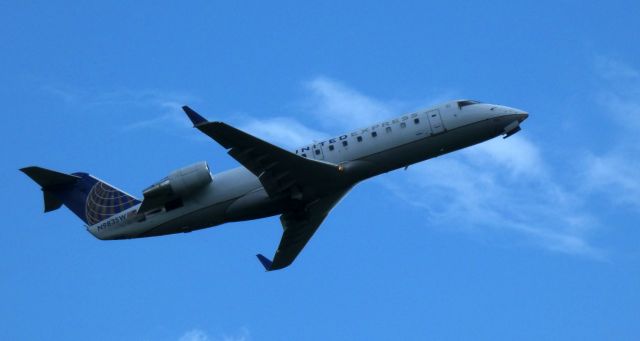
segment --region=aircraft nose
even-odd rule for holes
[[[514,117],[518,120],[519,124],[525,120],[529,117],[529,113],[523,110],[511,107],[505,107],[507,106],[503,107],[502,114],[507,116]]]
[[[522,122],[528,118],[529,116],[530,115],[526,112],[522,112],[518,114],[517,115],[518,120],[520,123]]]

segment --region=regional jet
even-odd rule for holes
[[[286,150],[222,122],[210,122],[187,106],[182,108],[195,127],[228,150],[228,154],[240,163],[240,167],[212,175],[206,162],[201,162],[173,171],[166,177],[145,189],[140,200],[85,172],[67,174],[35,166],[20,169],[41,187],[44,197],[44,212],[54,211],[64,205],[85,222],[86,229],[99,240],[130,239],[188,232],[231,222],[243,221],[279,215],[283,230],[280,243],[272,259],[257,253],[258,259],[267,271],[285,268],[293,262],[334,206],[358,183],[368,178],[461,149],[502,135],[506,138],[518,132],[528,113],[518,109],[470,100],[457,100],[370,125],[320,142],[315,142],[292,151]]]

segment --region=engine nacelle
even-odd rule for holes
[[[203,161],[177,170],[170,173],[167,177],[143,191],[144,199],[166,197],[164,198],[174,197],[185,198],[203,188],[213,180],[207,163]]]

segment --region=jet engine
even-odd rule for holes
[[[167,177],[145,189],[143,193],[145,200],[149,199],[170,198],[185,198],[208,185],[213,180],[207,163],[204,161],[177,170],[170,173]]]

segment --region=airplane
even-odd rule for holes
[[[50,212],[64,205],[85,222],[85,227],[92,235],[101,240],[129,239],[189,232],[232,222],[244,221],[279,215],[283,230],[282,237],[274,256],[270,259],[261,254],[255,255],[267,272],[288,267],[296,258],[334,206],[358,183],[375,176],[464,148],[503,135],[506,139],[521,130],[520,125],[529,115],[523,110],[471,100],[454,100],[423,110],[413,112],[289,151],[221,122],[210,122],[186,105],[183,110],[196,128],[228,150],[228,154],[240,163],[240,167],[212,175],[206,162],[200,162],[174,171],[164,178],[145,189],[141,200],[85,172],[67,174],[35,166],[19,169],[41,186],[44,197],[44,212]]]

